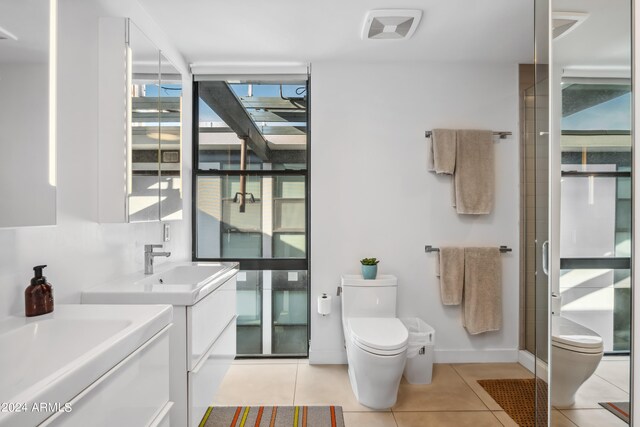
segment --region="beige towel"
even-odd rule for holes
[[[494,198],[494,151],[491,131],[477,130],[458,130],[454,179],[455,203],[457,214],[489,214],[492,210]]]
[[[437,275],[440,279],[440,286],[441,300],[443,305],[459,305],[462,301],[464,278],[464,248],[458,247],[442,247],[439,252],[438,269]]]
[[[502,272],[499,248],[465,248],[464,277],[463,324],[469,334],[474,335],[490,331],[496,331],[502,328]]]
[[[455,169],[456,157],[456,131],[445,129],[434,129],[428,142],[428,171],[434,171],[438,174],[453,174]]]

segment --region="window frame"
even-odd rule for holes
[[[191,214],[192,224],[192,262],[223,262],[234,261],[239,263],[240,270],[307,270],[307,339],[306,354],[302,356],[282,355],[275,354],[259,355],[237,356],[239,358],[247,357],[252,358],[266,357],[273,358],[308,358],[311,335],[311,267],[310,263],[311,253],[311,155],[311,77],[308,73],[306,83],[307,104],[306,113],[307,122],[306,145],[306,169],[244,170],[199,170],[199,82],[194,75],[192,85],[192,163],[191,182],[192,210]],[[197,219],[197,188],[198,178],[210,176],[224,177],[237,176],[241,175],[263,177],[290,176],[304,177],[305,187],[305,258],[240,258],[236,259],[219,257],[215,258],[205,257],[199,257],[197,251],[198,246]],[[273,328],[274,313],[267,326],[263,320],[261,327]]]

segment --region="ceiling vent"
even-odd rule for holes
[[[362,38],[366,40],[369,39],[375,40],[380,39],[406,39],[411,37],[415,31],[420,21],[423,12],[419,10],[409,10],[389,9],[387,10],[374,10],[367,13],[362,34]]]
[[[569,33],[574,30],[587,19],[589,15],[588,13],[574,12],[552,12],[553,22],[552,21],[553,28],[553,39],[556,40],[567,35]]]
[[[16,36],[10,32],[1,27],[0,28],[0,41],[5,40],[17,40],[17,36]]]

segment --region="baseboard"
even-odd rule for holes
[[[519,351],[516,349],[497,349],[475,350],[442,350],[436,349],[434,353],[434,363],[512,363],[519,362]],[[347,364],[346,351],[334,350],[333,351],[317,350],[310,349],[309,354],[309,364]]]
[[[518,349],[496,349],[474,350],[442,350],[436,349],[434,353],[434,363],[512,363],[518,361]]]
[[[537,360],[532,353],[525,350],[520,350],[518,356],[518,362],[524,367],[534,374],[536,373],[535,367],[537,361],[537,376],[545,380],[545,382],[548,377],[548,365],[541,360]]]
[[[347,358],[345,350],[327,350],[329,351],[321,350],[320,351],[311,349],[309,351],[309,364],[347,364]]]

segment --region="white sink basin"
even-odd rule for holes
[[[152,275],[145,275],[141,272],[94,287],[82,293],[82,302],[91,304],[96,303],[116,304],[121,303],[146,304],[169,304],[183,306],[191,306],[212,292],[238,272],[238,263],[232,262],[200,263],[188,262],[186,263],[166,263],[157,268],[157,272]]]
[[[165,272],[157,273],[135,283],[138,285],[157,285],[159,291],[172,287],[185,287],[188,289],[194,289],[202,286],[214,279],[232,267],[226,264],[216,263],[218,264],[196,264],[177,266]]]
[[[46,419],[52,412],[31,411],[33,403],[47,402],[64,404],[125,358],[170,323],[172,318],[172,308],[168,306],[58,305],[53,313],[31,318],[16,316],[0,322],[0,402],[24,403],[28,410],[24,412],[0,412],[0,426],[34,426]]]

